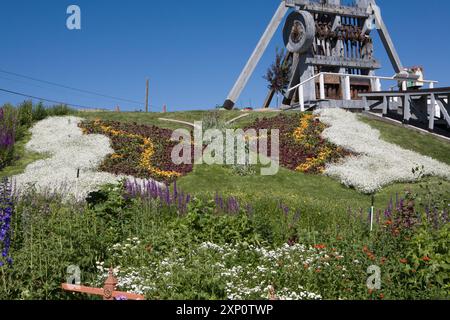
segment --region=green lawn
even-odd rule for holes
[[[407,128],[394,125],[375,119],[369,118],[366,116],[361,116],[360,119],[374,128],[377,129],[381,132],[381,138],[386,141],[392,143],[402,146],[403,148],[417,152],[423,155],[426,155],[445,163],[450,164],[450,142],[445,142],[425,133],[421,133]]]
[[[371,201],[371,196],[362,194],[352,189],[346,188],[337,181],[325,176],[309,175],[281,168],[278,174],[274,176],[262,176],[258,173],[253,176],[242,177],[233,174],[232,170],[224,166],[196,165],[193,173],[180,179],[178,185],[185,191],[198,195],[211,198],[217,192],[223,195],[231,195],[252,203],[260,201],[264,202],[269,199],[278,201],[307,210],[325,213],[332,211],[341,212],[350,208],[357,209],[370,207]],[[395,184],[384,188],[375,197],[375,204],[378,209],[385,209],[390,199],[397,194],[403,195],[407,190],[416,191],[420,189],[419,184]],[[442,190],[448,190],[447,194],[450,196],[450,182],[435,178],[429,178],[428,183]]]

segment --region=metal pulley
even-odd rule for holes
[[[297,11],[292,13],[287,17],[283,31],[283,36],[285,45],[288,51],[294,53],[306,53],[312,46],[316,32],[316,28],[314,18],[310,12],[304,11]]]

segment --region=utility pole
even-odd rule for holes
[[[146,92],[145,109],[146,113],[150,112],[149,111],[148,105],[149,99],[149,79],[147,79],[146,82]]]

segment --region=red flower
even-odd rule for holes
[[[400,263],[405,264],[409,263],[408,262],[408,260],[406,259],[400,259]]]
[[[326,249],[326,245],[322,244],[317,244],[319,245],[315,245],[314,248],[320,250]]]
[[[432,259],[427,256],[426,256],[421,259],[425,262],[427,262],[432,261],[430,260]]]

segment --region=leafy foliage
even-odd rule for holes
[[[290,72],[290,68],[289,64],[285,60],[285,53],[283,49],[279,50],[277,47],[275,60],[274,62],[267,71],[266,75],[263,78],[269,82],[268,88],[273,91],[277,93],[282,93],[286,90],[290,80],[289,78]]]

